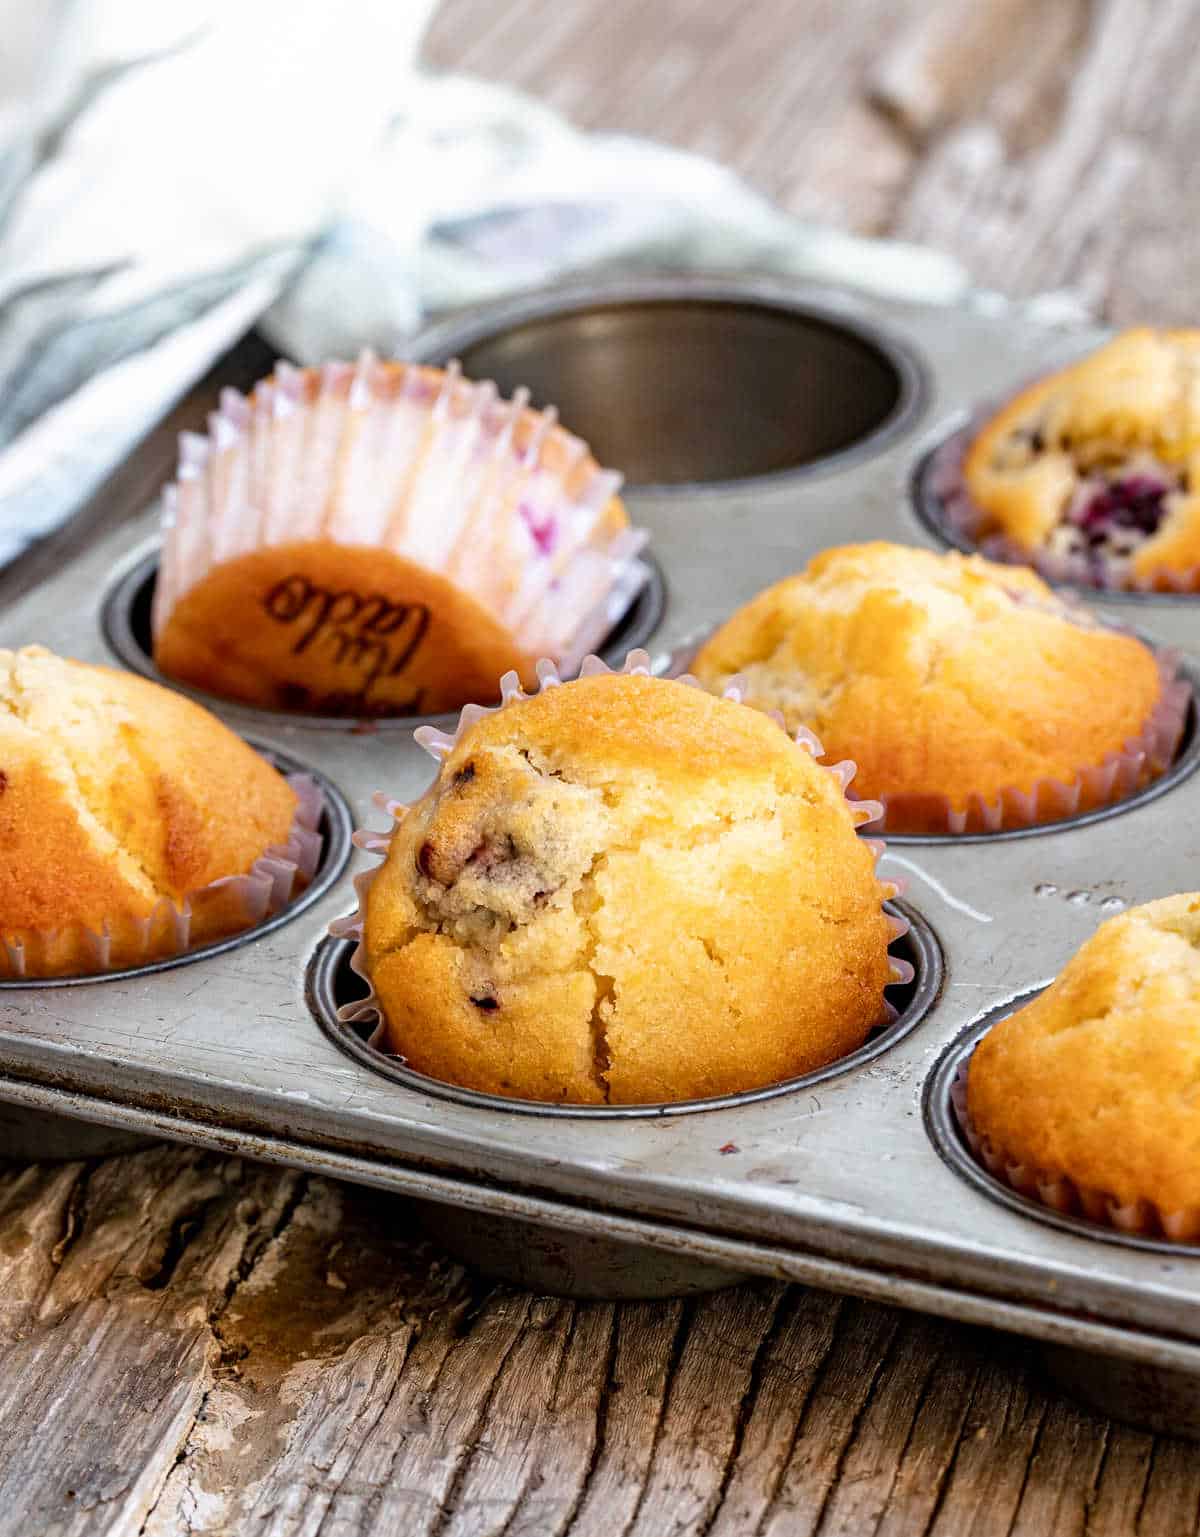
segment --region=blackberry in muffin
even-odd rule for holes
[[[1200,589],[1200,330],[1126,332],[1077,363],[1027,387],[990,420],[974,438],[963,461],[962,475],[975,537],[987,551],[991,539],[1004,556],[1032,561],[1051,575],[1102,588]]]

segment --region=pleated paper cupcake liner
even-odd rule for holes
[[[970,446],[992,412],[984,409],[935,449],[925,470],[925,493],[931,504],[925,508],[953,542],[969,544],[986,558],[1006,564],[1029,566],[1050,583],[1105,591],[1192,594],[1200,592],[1200,565],[1178,570],[1160,570],[1142,579],[1117,567],[1099,568],[1082,555],[1063,555],[1047,550],[1027,548],[1002,532],[982,532],[989,517],[973,500],[964,480],[965,460]]]
[[[613,514],[621,477],[596,465],[583,442],[560,427],[554,408],[534,412],[524,389],[505,402],[491,383],[471,384],[459,371],[380,361],[365,351],[356,364],[330,363],[319,369],[297,370],[284,363],[248,397],[226,389],[204,435],[182,434],[178,480],[165,493],[164,542],[151,623],[157,639],[181,599],[218,566],[273,546],[323,541],[342,546],[377,547],[453,583],[505,627],[525,655],[580,659],[627,610],[650,573],[638,556],[648,537]]]
[[[949,795],[879,795],[871,802],[860,803],[881,808],[876,816],[862,825],[867,832],[887,834],[952,835],[988,833],[1045,825],[1117,804],[1150,785],[1174,764],[1184,735],[1193,698],[1192,686],[1179,673],[1181,654],[1166,647],[1156,653],[1160,675],[1160,697],[1141,731],[1095,765],[1082,766],[1070,782],[1044,778],[1029,788],[1006,787],[987,795],[972,791],[965,807],[955,807]],[[709,635],[710,631],[674,651],[663,675],[678,678]],[[1089,614],[1082,614],[1089,624],[1099,623]]]
[[[324,841],[319,829],[325,801],[317,783],[307,775],[297,774],[286,779],[297,796],[297,807],[286,843],[268,847],[245,874],[221,878],[191,893],[179,903],[164,897],[149,914],[140,918],[116,916],[98,931],[77,924],[54,930],[25,929],[0,933],[0,979],[14,980],[123,970],[184,954],[190,949],[252,928],[283,910],[310,882],[320,862]]]
[[[1200,1242],[1200,1205],[1167,1211],[1147,1199],[1123,1203],[1110,1192],[1077,1182],[1060,1171],[1045,1170],[1010,1156],[971,1124],[966,1094],[969,1061],[961,1066],[950,1089],[951,1101],[957,1123],[975,1159],[988,1173],[1013,1192],[1056,1213],[1080,1217],[1117,1232],[1137,1236],[1168,1239],[1185,1245]]]
[[[338,1008],[338,1017],[342,1024],[373,1026],[366,1038],[367,1044],[402,1061],[387,1045],[381,1012],[366,962],[363,934],[368,893],[388,853],[392,838],[409,807],[380,793],[375,796],[376,805],[391,819],[391,827],[383,831],[356,831],[353,840],[356,846],[380,860],[379,865],[354,877],[357,911],[330,924],[329,931],[334,937],[356,941],[349,965],[366,987],[366,996]],[[509,672],[500,681],[501,704],[491,707],[470,704],[463,708],[453,734],[425,725],[414,731],[414,739],[440,764],[463,734],[481,718],[527,697],[515,672]],[[889,986],[909,985],[915,978],[914,966],[904,958],[891,955]],[[645,650],[630,651],[620,672],[629,675],[651,676],[650,659]],[[544,658],[536,665],[540,691],[560,685],[563,681],[554,663]],[[885,912],[891,945],[909,933],[910,924],[902,915]],[[827,767],[844,793],[855,774],[855,765],[847,760]],[[846,800],[859,825],[879,814],[876,802]],[[815,758],[824,756],[822,746],[813,733],[802,729],[794,740]],[[585,677],[615,671],[595,655],[584,658],[579,675]],[[886,996],[877,1030],[894,1022],[900,1013]],[[895,882],[880,882],[882,901],[892,901],[902,888]],[[876,863],[885,849],[881,840],[865,839]],[[741,703],[741,691],[734,682],[723,696]],[[684,674],[674,680],[690,686],[702,687],[696,679]]]
[[[1161,683],[1159,699],[1141,731],[1096,765],[1083,766],[1070,781],[1043,778],[1027,789],[1007,786],[988,795],[970,792],[965,807],[955,807],[949,796],[933,795],[911,796],[882,794],[877,798],[883,809],[880,819],[869,824],[872,831],[959,835],[997,832],[1044,825],[1115,805],[1153,783],[1174,764],[1184,733],[1194,692],[1186,680],[1178,676],[1179,654],[1171,651],[1158,652]]]

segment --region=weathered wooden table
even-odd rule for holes
[[[114,1160],[0,1171],[0,1535],[240,1533],[277,1537],[698,1534],[1170,1534],[1198,1529],[1200,1451],[1090,1417],[1038,1384],[1017,1341],[765,1281],[696,1301],[615,1306],[519,1295],[465,1275],[419,1240],[402,1201],[168,1146]],[[711,0],[446,0],[428,45],[432,62],[507,80],[543,95],[585,124],[650,133],[723,157],[795,212],[938,243],[959,255],[982,282],[1012,292],[1071,286],[1117,320],[1197,318],[1200,281],[1191,217],[1200,182],[1200,7],[1192,0],[749,0],[735,10]],[[169,471],[174,430],[201,422],[213,388],[200,387],[96,508],[91,526],[134,510]],[[0,601],[34,580],[62,545],[43,548],[0,584]],[[250,342],[232,362],[249,383],[270,361]]]

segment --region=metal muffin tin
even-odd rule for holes
[[[130,1135],[165,1136],[404,1192],[427,1206],[443,1242],[525,1284],[590,1295],[651,1295],[694,1290],[753,1273],[783,1277],[1033,1335],[1092,1397],[1151,1383],[1179,1429],[1200,1399],[1200,1256],[1101,1239],[995,1200],[938,1153],[921,1109],[938,1058],[976,1022],[1047,982],[1111,910],[1200,884],[1200,776],[1181,774],[1159,793],[1108,816],[1016,838],[906,840],[883,855],[882,872],[908,881],[906,899],[936,934],[946,970],[926,1015],[875,1055],[812,1084],[691,1113],[585,1117],[480,1104],[388,1074],[329,1039],[305,993],[329,921],[354,907],[348,876],[272,929],[171,970],[64,987],[0,989],[0,1137],[30,1136],[47,1155],[66,1150],[60,1116]],[[825,545],[869,538],[935,543],[909,499],[913,467],[962,411],[1097,343],[1101,333],[1052,331],[997,312],[926,309],[744,281],[669,279],[577,288],[497,307],[430,334],[423,357],[514,358],[538,393],[540,356],[552,385],[571,369],[568,423],[604,451],[605,424],[619,418],[640,479],[627,496],[666,576],[667,605],[649,646],[660,662]],[[330,777],[363,825],[379,824],[372,791],[408,800],[428,784],[433,766],[403,730],[306,720],[217,703],[231,727]],[[150,508],[0,615],[0,645],[39,641],[62,653],[120,665],[101,622],[107,599],[152,552],[158,508]],[[1200,658],[1200,606],[1149,596],[1099,610]],[[769,431],[735,394],[758,366],[774,380]],[[719,319],[715,340],[703,341],[705,314]],[[653,391],[643,373],[658,352]],[[1122,1359],[1106,1374],[1097,1357]],[[707,480],[688,484],[689,463]]]

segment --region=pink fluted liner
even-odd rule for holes
[[[562,428],[552,407],[539,414],[530,439],[521,446],[516,433],[530,407],[528,390],[504,402],[492,383],[471,384],[454,363],[442,373],[415,365],[386,366],[365,351],[356,364],[334,363],[303,372],[282,363],[248,398],[226,389],[204,435],[182,433],[177,481],[164,492],[163,549],[151,618],[156,638],[180,600],[216,567],[256,549],[315,540],[383,549],[450,580],[506,626],[525,655],[552,655],[564,671],[573,669],[624,615],[651,574],[639,556],[649,536],[636,528],[606,532],[601,514],[622,486],[620,474],[591,466],[585,444]]]
[[[1029,549],[1002,532],[981,533],[989,516],[972,500],[964,479],[964,463],[972,442],[992,413],[987,409],[977,412],[968,423],[945,440],[933,452],[924,472],[926,508],[953,541],[970,543],[982,556],[1002,563],[1032,567],[1049,582],[1098,590],[1190,594],[1200,593],[1200,565],[1179,571],[1159,570],[1152,577],[1140,578],[1114,570],[1107,573],[1111,580],[1105,580],[1085,558],[1058,555],[1042,549]]]
[[[319,826],[325,803],[318,784],[306,774],[286,776],[297,797],[297,806],[286,843],[268,847],[246,873],[217,880],[185,897],[178,905],[165,897],[148,916],[132,924],[133,932],[140,934],[141,954],[121,957],[115,964],[122,970],[184,953],[191,947],[190,932],[198,912],[218,912],[228,934],[251,928],[279,912],[309,884],[319,864],[324,843]],[[0,935],[0,977],[18,980],[25,978],[29,949],[53,944],[70,931],[25,931],[18,935]],[[99,933],[82,928],[77,931],[93,958],[92,970],[99,974],[112,970],[112,935],[107,927]]]
[[[1194,1244],[1200,1241],[1200,1205],[1167,1212],[1148,1200],[1140,1199],[1132,1203],[1122,1203],[1109,1192],[1077,1183],[1065,1174],[1043,1170],[1009,1157],[971,1124],[967,1103],[968,1062],[961,1066],[950,1089],[953,1112],[974,1157],[987,1172],[1014,1192],[1060,1214],[1080,1216],[1121,1233],[1149,1237],[1163,1237],[1182,1244]]]
[[[365,958],[364,927],[367,896],[388,854],[393,835],[409,808],[378,791],[374,798],[378,807],[391,819],[391,827],[382,831],[359,830],[353,836],[354,845],[379,859],[381,864],[352,878],[358,901],[355,912],[329,924],[332,937],[356,941],[349,966],[367,987],[367,996],[338,1008],[338,1020],[345,1025],[374,1024],[366,1043],[392,1057],[384,1042],[382,1016]],[[469,704],[463,708],[452,734],[428,725],[417,728],[413,739],[441,765],[465,731],[481,718],[527,697],[515,672],[509,672],[500,680],[501,703],[491,707]],[[915,967],[902,957],[889,956],[890,986],[909,985],[915,978]],[[629,652],[621,672],[628,675],[651,676],[650,659],[644,649]],[[540,692],[563,684],[555,663],[543,658],[536,667]],[[879,803],[846,799],[858,826],[879,815]],[[907,935],[910,922],[899,914],[885,913],[890,945]],[[797,744],[816,759],[824,756],[823,746],[812,732],[803,727],[795,736]],[[844,794],[857,769],[847,760],[828,767]],[[584,677],[616,671],[595,655],[585,657],[578,672]],[[875,1029],[885,1028],[899,1018],[899,1012],[885,996],[882,1016]],[[890,901],[901,893],[898,883],[880,881],[882,901]],[[723,696],[740,704],[743,695],[738,679],[732,679]],[[881,839],[864,839],[876,864],[885,849]],[[684,673],[673,680],[695,688],[703,687],[696,678]]]

